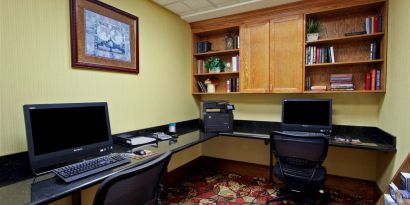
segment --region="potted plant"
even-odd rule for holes
[[[308,19],[306,25],[307,37],[307,41],[309,42],[313,41],[317,41],[319,36],[319,24],[320,24],[318,20],[312,19]]]
[[[209,71],[209,73],[216,73],[223,72],[223,70],[225,67],[225,65],[222,60],[218,57],[211,57],[206,60],[205,66]]]

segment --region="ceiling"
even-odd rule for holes
[[[270,7],[281,5],[294,2],[300,1],[302,0],[151,0],[159,5],[164,7],[180,16],[183,19],[188,22],[192,22],[225,16],[249,11]]]

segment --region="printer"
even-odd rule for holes
[[[202,127],[205,132],[233,132],[233,115],[232,111],[235,109],[233,104],[231,104],[227,101],[221,100],[216,101],[201,101],[201,114],[200,118]]]

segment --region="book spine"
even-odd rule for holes
[[[380,14],[378,17],[378,32],[382,32],[383,31],[382,28],[382,17]]]
[[[380,32],[379,31],[379,27],[378,29],[379,26],[378,19],[379,21],[378,16],[375,16],[374,19],[374,33]]]
[[[236,37],[237,41],[237,47],[235,48],[239,49],[240,47],[240,36],[239,35]]]
[[[371,88],[371,73],[367,73],[365,77],[365,90],[370,90]]]
[[[237,61],[236,56],[233,56],[232,59],[232,70],[233,72],[237,72],[237,64],[236,59]]]
[[[335,57],[334,52],[334,48],[333,45],[330,49],[331,51],[331,55],[332,63],[335,63]]]
[[[370,45],[370,60],[373,60],[374,58],[373,54],[374,50],[374,45],[373,41]]]
[[[239,84],[239,78],[236,78],[236,92],[239,92],[240,89]]]
[[[376,70],[374,67],[371,71],[371,90],[375,90],[376,82]]]
[[[231,92],[230,85],[230,80],[229,78],[226,82],[226,92],[229,93]]]
[[[376,72],[376,90],[380,90],[381,88],[380,79],[381,81],[381,70],[377,69]]]
[[[374,18],[372,17],[368,17],[370,18],[369,21],[370,28],[369,31],[370,29],[370,34],[374,33],[373,32],[373,24]]]

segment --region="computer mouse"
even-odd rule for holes
[[[146,154],[145,150],[138,150],[134,152],[134,154],[139,155],[145,155]]]

